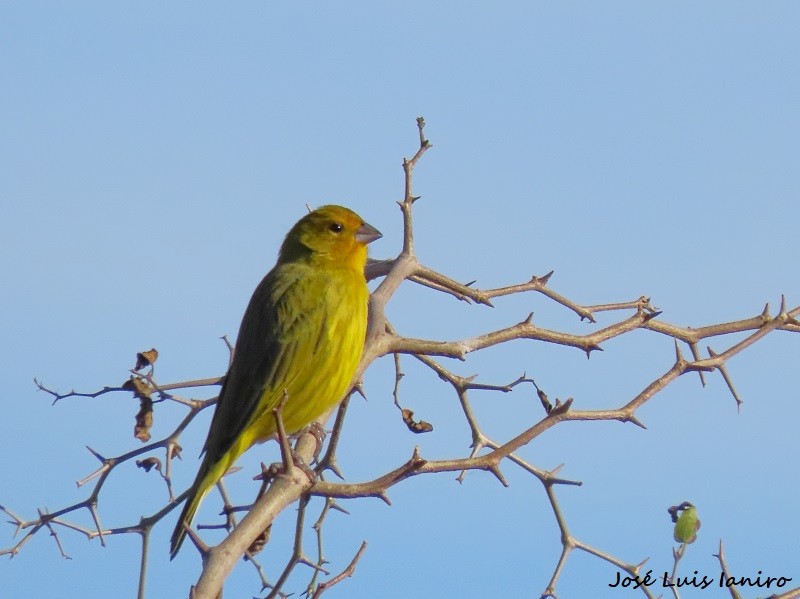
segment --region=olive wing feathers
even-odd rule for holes
[[[283,392],[299,374],[316,349],[316,341],[324,334],[325,320],[324,303],[319,301],[319,293],[314,293],[314,288],[322,282],[302,265],[285,265],[277,267],[266,275],[254,292],[243,318],[235,347],[233,360],[221,390],[218,403],[203,450],[213,462],[225,453],[255,419],[278,406],[283,397]]]

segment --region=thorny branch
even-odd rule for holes
[[[282,586],[297,564],[306,564],[314,571],[305,594],[315,599],[353,572],[366,547],[364,542],[344,571],[321,583],[319,575],[328,575],[323,550],[323,523],[331,510],[346,511],[334,500],[338,498],[378,497],[389,504],[388,489],[410,477],[439,472],[457,472],[461,482],[469,470],[486,470],[506,485],[500,464],[514,464],[541,482],[561,534],[562,550],[541,597],[556,597],[556,586],[571,552],[577,548],[637,577],[647,560],[631,564],[579,540],[571,533],[556,493],[557,486],[582,484],[559,476],[561,466],[548,471],[521,458],[517,451],[554,426],[567,421],[615,420],[644,427],[636,411],[683,374],[697,372],[705,384],[704,374],[719,371],[738,406],[742,401],[726,368],[727,361],[774,330],[800,332],[800,307],[788,309],[782,297],[777,315],[771,315],[768,305],[759,315],[737,321],[698,327],[683,327],[663,321],[648,297],[606,304],[582,305],[549,287],[553,272],[494,289],[480,289],[471,282],[463,284],[420,263],[415,255],[412,211],[418,198],[413,191],[413,169],[431,146],[424,133],[424,119],[418,118],[419,145],[413,157],[403,160],[404,194],[399,204],[403,222],[402,251],[394,259],[370,260],[365,273],[368,280],[383,278],[370,300],[368,332],[364,353],[354,378],[354,390],[362,391],[359,383],[366,369],[379,357],[393,355],[396,375],[393,398],[411,429],[420,426],[400,405],[401,354],[411,355],[453,388],[472,436],[469,456],[425,460],[415,448],[409,461],[370,481],[334,483],[324,479],[326,470],[343,477],[335,457],[350,396],[341,402],[325,454],[317,461],[315,477],[294,466],[284,450],[284,471],[265,476],[259,494],[252,506],[232,506],[222,481],[219,486],[224,508],[225,524],[212,526],[230,531],[228,537],[217,546],[207,547],[193,530],[191,536],[202,553],[204,567],[191,596],[198,599],[216,597],[232,568],[243,557],[253,562],[268,597],[285,597]],[[158,353],[142,352],[129,381],[119,386],[108,386],[93,393],[58,393],[35,381],[39,389],[53,396],[54,402],[70,397],[97,397],[113,392],[133,393],[134,397],[177,402],[189,411],[168,436],[110,459],[89,448],[102,465],[77,484],[82,485],[97,479],[87,499],[53,512],[39,511],[37,517],[26,521],[9,508],[0,506],[23,536],[12,546],[0,552],[14,557],[39,530],[48,529],[62,556],[67,557],[57,531],[70,529],[102,543],[110,535],[135,533],[143,537],[138,596],[144,598],[150,532],[185,496],[174,497],[171,482],[173,458],[180,455],[179,437],[200,411],[212,405],[216,399],[190,399],[174,395],[175,390],[218,385],[222,378],[160,384],[155,380],[153,363]],[[553,403],[533,379],[523,374],[508,384],[486,384],[456,374],[443,365],[439,358],[465,359],[472,352],[521,339],[576,348],[590,356],[607,341],[638,330],[651,331],[674,339],[676,356],[672,365],[623,405],[602,410],[573,410],[573,398]],[[596,315],[602,312],[622,313],[618,321],[584,334],[563,333],[533,323],[533,314],[507,327],[455,341],[416,339],[399,334],[386,317],[386,305],[405,279],[468,303],[491,307],[496,298],[534,291],[574,313],[580,320],[596,326]],[[155,467],[165,481],[170,499],[162,509],[132,525],[109,529],[101,527],[98,511],[101,490],[113,471],[120,465],[142,456],[150,456],[136,463],[146,470]],[[534,385],[545,413],[512,438],[502,442],[491,439],[481,427],[471,406],[471,392],[508,392],[525,383]],[[269,530],[276,515],[297,501],[299,505],[291,554],[275,585],[270,584],[254,556],[269,539]],[[306,513],[314,496],[325,500],[315,525],[316,560],[308,558],[303,549]],[[312,463],[317,442],[311,433],[298,434],[293,450],[305,464]],[[698,344],[733,333],[747,334],[721,351],[707,347],[704,355]],[[63,518],[82,509],[88,511],[94,524],[90,529]],[[153,409],[152,402],[144,402],[136,424],[147,432]],[[152,452],[165,451],[164,468]],[[238,524],[233,514],[240,511],[247,514]],[[721,545],[718,560],[726,570]],[[780,596],[798,597],[800,589]],[[687,347],[692,359],[687,359],[680,346]],[[641,589],[648,598],[654,596],[644,585]]]

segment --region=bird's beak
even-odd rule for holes
[[[364,223],[356,230],[355,237],[356,241],[362,244],[366,245],[382,237],[382,234],[377,229],[366,223]]]

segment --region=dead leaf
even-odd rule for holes
[[[160,460],[156,457],[149,457],[142,460],[137,460],[136,463],[137,467],[144,469],[147,472],[154,468],[159,472],[161,472],[162,465]]]
[[[134,437],[145,443],[151,439],[150,429],[153,424],[153,400],[148,396],[140,398],[140,409],[136,416],[136,424],[134,428]]]
[[[134,368],[135,371],[138,371],[148,366],[152,366],[158,358],[158,351],[154,348],[150,348],[152,349],[146,351],[137,353],[136,356],[136,364]]]
[[[433,429],[433,425],[422,420],[414,421],[413,416],[414,412],[409,409],[404,408],[402,411],[402,417],[404,422],[410,431],[416,434],[431,432]]]
[[[141,377],[132,375],[121,387],[123,389],[132,391],[134,395],[139,398],[149,398],[154,391],[154,389],[143,379]]]

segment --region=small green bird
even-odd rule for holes
[[[254,444],[274,436],[277,429],[272,411],[286,397],[282,413],[287,433],[297,432],[333,407],[347,392],[363,352],[366,330],[369,293],[364,274],[368,244],[383,235],[354,212],[341,206],[326,205],[302,217],[286,235],[276,264],[256,288],[243,317],[231,364],[220,393],[203,451],[203,460],[171,539],[171,558],[176,555],[202,499],[242,454]]]
[[[681,512],[676,521],[674,529],[674,538],[676,542],[689,544],[694,542],[697,537],[697,532],[700,528],[701,524],[698,516],[696,507],[689,502],[684,502],[679,508]]]

